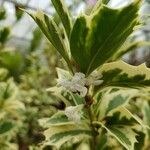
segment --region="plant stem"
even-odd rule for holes
[[[91,105],[93,101],[91,98],[92,97],[87,96],[85,97],[86,103],[86,107],[89,115],[90,123],[91,128],[93,132],[93,137],[91,146],[91,150],[96,150],[96,135],[97,137],[96,133],[98,131],[96,131],[94,126],[93,123],[93,116],[91,108]]]

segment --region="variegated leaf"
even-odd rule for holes
[[[150,106],[148,102],[144,102],[144,109],[143,107],[144,119],[145,123],[150,127]]]
[[[98,5],[96,10],[92,13],[91,12],[90,16],[82,15],[77,18],[72,31],[70,41],[71,53],[73,57],[77,64],[80,68],[80,71],[86,74],[87,75],[89,74],[98,67],[111,59],[113,56],[119,49],[126,40],[129,35],[133,32],[133,28],[138,24],[139,24],[139,17],[138,13],[139,7],[141,0],[134,0],[134,2],[127,6],[119,9],[112,9],[102,4]]]
[[[59,111],[53,115],[49,118],[44,118],[39,120],[40,125],[45,128],[47,128],[51,126],[56,126],[67,125],[74,124],[77,122],[73,122],[75,121],[69,119],[68,116],[67,116],[65,111]],[[79,124],[84,123],[84,120],[82,123],[83,110],[83,106],[85,105],[79,105],[72,107],[75,108],[76,111],[81,112],[77,115],[80,115],[80,120]],[[74,112],[73,115],[75,115]]]
[[[44,118],[39,120],[39,124],[43,127],[45,128],[49,128],[51,126],[55,126],[68,125],[73,124],[75,123],[69,120],[68,119],[68,118],[64,113],[63,111],[60,111],[56,113],[51,117],[49,118]]]
[[[121,144],[128,150],[134,150],[134,144],[137,142],[136,137],[137,135],[130,126],[119,126],[121,127],[115,126],[107,126],[106,128],[106,126],[102,124],[102,127],[105,128],[108,133],[119,141],[117,142],[121,142],[119,143]]]
[[[70,105],[74,106],[82,104],[86,103],[85,102],[84,98],[81,97],[77,94],[75,94],[69,91],[64,89],[65,88],[59,87],[53,87],[46,90],[49,92],[51,92],[52,96],[53,95],[60,100],[64,102],[66,106],[70,106]]]
[[[96,86],[95,89],[97,91],[102,88],[107,87],[120,87],[133,88],[137,88],[150,87],[150,69],[145,66],[147,65],[143,64],[138,66],[133,66],[126,63],[122,61],[116,61],[118,62],[113,62],[104,64],[98,71],[102,73],[103,77],[104,78],[100,78],[104,81],[103,82],[100,86]]]
[[[8,73],[8,71],[6,69],[2,68],[0,68],[0,81],[2,81],[7,77]]]
[[[148,102],[144,102],[144,105],[142,110],[143,112],[144,122],[149,128],[147,131],[148,137],[148,139],[150,139],[150,104]]]
[[[18,89],[14,82],[11,79],[6,82],[1,82],[0,85],[0,111],[1,111],[0,113],[5,114],[0,117],[1,118],[5,117],[5,115],[13,116],[15,117],[19,117],[20,113],[19,115],[18,111],[22,110],[26,109],[25,108],[24,104],[17,99],[18,93]]]
[[[48,127],[50,128],[45,131],[44,132],[45,138],[46,136],[46,140],[47,142],[43,144],[46,145],[53,145],[57,147],[57,148],[61,147],[61,145],[68,141],[73,140],[74,140],[74,142],[80,141],[86,138],[91,138],[93,134],[92,133],[91,129],[90,128],[86,126],[74,125],[64,125],[60,126],[54,126]]]
[[[63,0],[51,0],[60,18],[66,31],[66,33],[68,37],[68,39],[69,39],[72,28],[72,24],[71,17],[67,8],[66,5],[65,5]]]
[[[150,129],[148,125],[140,118],[135,114],[131,113],[125,106],[120,106],[122,107],[118,107],[117,109],[113,111],[109,114],[107,115],[113,115],[115,113],[119,113],[119,119],[121,119],[125,118],[129,120],[131,120],[132,119],[134,123],[134,124],[138,124],[142,127],[145,128]]]
[[[59,68],[55,69],[57,70],[58,80],[58,82],[65,79],[71,80],[72,77],[70,73],[67,71],[63,69]]]
[[[57,25],[52,18],[51,18],[45,14],[41,11],[38,11],[38,12],[34,14],[35,13],[31,13],[27,11],[26,11],[34,20],[45,35],[47,38],[49,40],[59,53],[60,53],[67,63],[71,71],[72,69],[69,58],[69,56],[67,52],[68,51],[65,45],[65,43],[62,38],[61,35],[60,30]]]
[[[14,126],[12,122],[8,121],[4,121],[0,120],[0,135],[4,134],[11,130]]]
[[[114,92],[112,92],[112,90],[105,92],[101,98],[100,96],[101,100],[99,101],[98,99],[98,102],[95,107],[96,111],[95,109],[95,115],[99,116],[98,117],[98,121],[100,118],[100,120],[113,112],[119,108],[123,106],[127,105],[128,101],[137,94],[137,90],[133,90],[135,89],[131,90],[118,90]]]

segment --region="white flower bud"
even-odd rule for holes
[[[103,80],[99,80],[102,76],[103,75],[96,73],[98,72],[93,72],[89,77],[85,78],[85,74],[78,72],[79,73],[75,73],[75,75],[71,78],[73,79],[67,80],[69,79],[64,79],[58,80],[58,85],[60,85],[69,90],[72,92],[79,92],[81,97],[85,97],[87,93],[87,91],[88,91],[86,86],[95,85],[95,86],[99,85],[103,83]]]
[[[70,106],[65,109],[65,114],[68,118],[69,120],[75,122],[75,123],[79,123],[81,119],[81,115],[78,109],[76,109],[78,108],[74,106]]]

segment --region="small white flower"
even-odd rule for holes
[[[69,120],[75,122],[75,123],[79,123],[81,119],[81,114],[78,109],[78,108],[74,106],[70,106],[66,108],[65,111],[65,115],[67,116]]]
[[[80,73],[75,73],[75,74],[72,79],[72,81],[74,84],[78,84],[84,86],[86,81],[85,80],[85,75],[84,74],[79,72]]]
[[[58,80],[58,85],[60,85],[69,90],[73,92],[79,92],[81,97],[85,97],[87,93],[87,91],[88,91],[86,86],[95,85],[99,85],[103,83],[103,82],[104,81],[99,79],[103,76],[102,75],[97,73],[98,72],[93,72],[90,76],[86,78],[85,75],[85,74],[78,72],[79,73],[75,73],[75,75],[71,78],[73,79],[67,80],[69,79],[64,79]]]

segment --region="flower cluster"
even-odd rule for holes
[[[101,85],[99,84],[104,83],[102,82],[104,81],[99,79],[103,77],[102,76],[101,74],[97,74],[97,72],[93,72],[90,76],[86,78],[85,76],[86,75],[80,72],[77,73],[75,73],[75,74],[72,78],[71,80],[65,79],[59,80],[58,85],[60,85],[67,89],[68,90],[70,90],[72,92],[79,92],[81,97],[85,97],[87,93],[87,86],[93,85],[97,86],[95,85]]]

